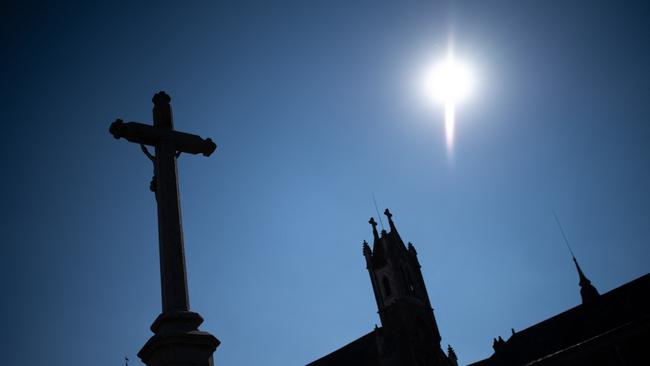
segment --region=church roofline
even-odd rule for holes
[[[556,328],[558,323],[565,324],[569,323],[584,316],[582,312],[588,312],[585,314],[593,314],[606,313],[609,306],[620,306],[620,302],[625,300],[630,293],[644,293],[650,290],[650,272],[600,295],[596,302],[585,304],[581,304],[577,305],[551,317],[541,321],[515,333],[509,338],[505,342],[499,352],[496,352],[484,359],[469,364],[469,366],[492,365],[493,359],[503,352],[507,353],[510,347],[522,347],[522,342],[527,342],[533,344],[543,343],[545,338],[556,335],[555,331],[549,331],[549,329]],[[644,304],[635,303],[634,307],[620,316],[623,317],[635,317],[635,312],[638,313],[638,309],[642,309]],[[636,319],[629,319],[622,322],[618,321],[614,320],[610,321],[618,324],[613,328],[605,329],[598,334],[602,334],[621,325]],[[650,305],[650,301],[646,301],[646,305]],[[646,309],[646,317],[650,315]],[[531,362],[540,358],[527,361]],[[569,346],[561,348],[564,349]],[[553,352],[560,351],[560,349]]]
[[[360,337],[351,341],[345,345],[315,360],[307,364],[306,366],[312,366],[339,365],[338,359],[342,353],[349,353],[345,356],[352,358],[364,352],[368,342],[376,342],[377,333],[383,328],[375,326],[375,329]]]
[[[627,290],[644,284],[644,282],[649,282],[646,286],[650,285],[650,272],[611,290],[601,295],[601,299],[599,302],[606,303],[611,298],[617,296]],[[545,325],[579,311],[586,306],[583,304],[579,304],[575,306],[542,321],[520,331],[517,331],[514,336],[510,337],[509,340],[514,337],[521,336],[544,325]]]

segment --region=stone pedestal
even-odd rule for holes
[[[138,357],[148,366],[213,366],[213,359],[212,355],[220,343],[218,339],[209,333],[198,330],[198,326],[204,321],[198,313],[186,311],[179,311],[172,313],[164,313],[158,316],[150,328],[155,333],[138,353]]]

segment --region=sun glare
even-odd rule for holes
[[[431,67],[427,72],[424,79],[424,86],[425,92],[429,98],[445,105],[449,103],[456,104],[465,100],[469,97],[473,87],[473,76],[469,67],[464,63],[455,59],[454,55],[450,52],[445,59]]]
[[[428,100],[437,102],[444,107],[445,131],[448,152],[451,153],[453,147],[455,124],[455,112],[457,105],[468,99],[470,97],[474,87],[474,77],[472,71],[468,65],[454,57],[453,51],[450,50],[445,58],[427,70],[423,79],[423,90]]]

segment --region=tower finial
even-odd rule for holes
[[[393,214],[390,212],[388,208],[386,208],[384,212],[384,214],[388,219],[390,228],[392,233],[397,233],[397,230],[392,219]]]
[[[371,224],[373,229],[373,235],[375,240],[379,240],[379,235],[377,231],[377,223],[374,218],[375,217],[371,217],[369,221],[369,224]]]

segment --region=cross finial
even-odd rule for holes
[[[385,209],[384,213],[389,219],[389,220],[391,219],[393,215],[392,214],[389,210],[388,208],[386,209]]]
[[[392,233],[397,233],[397,232],[396,228],[392,219],[393,215],[389,210],[387,207],[384,212],[385,215],[388,219],[390,228]]]
[[[379,239],[379,235],[377,231],[377,223],[374,218],[375,217],[371,217],[369,221],[369,222],[372,226],[373,230],[373,235],[375,240],[377,240]]]

